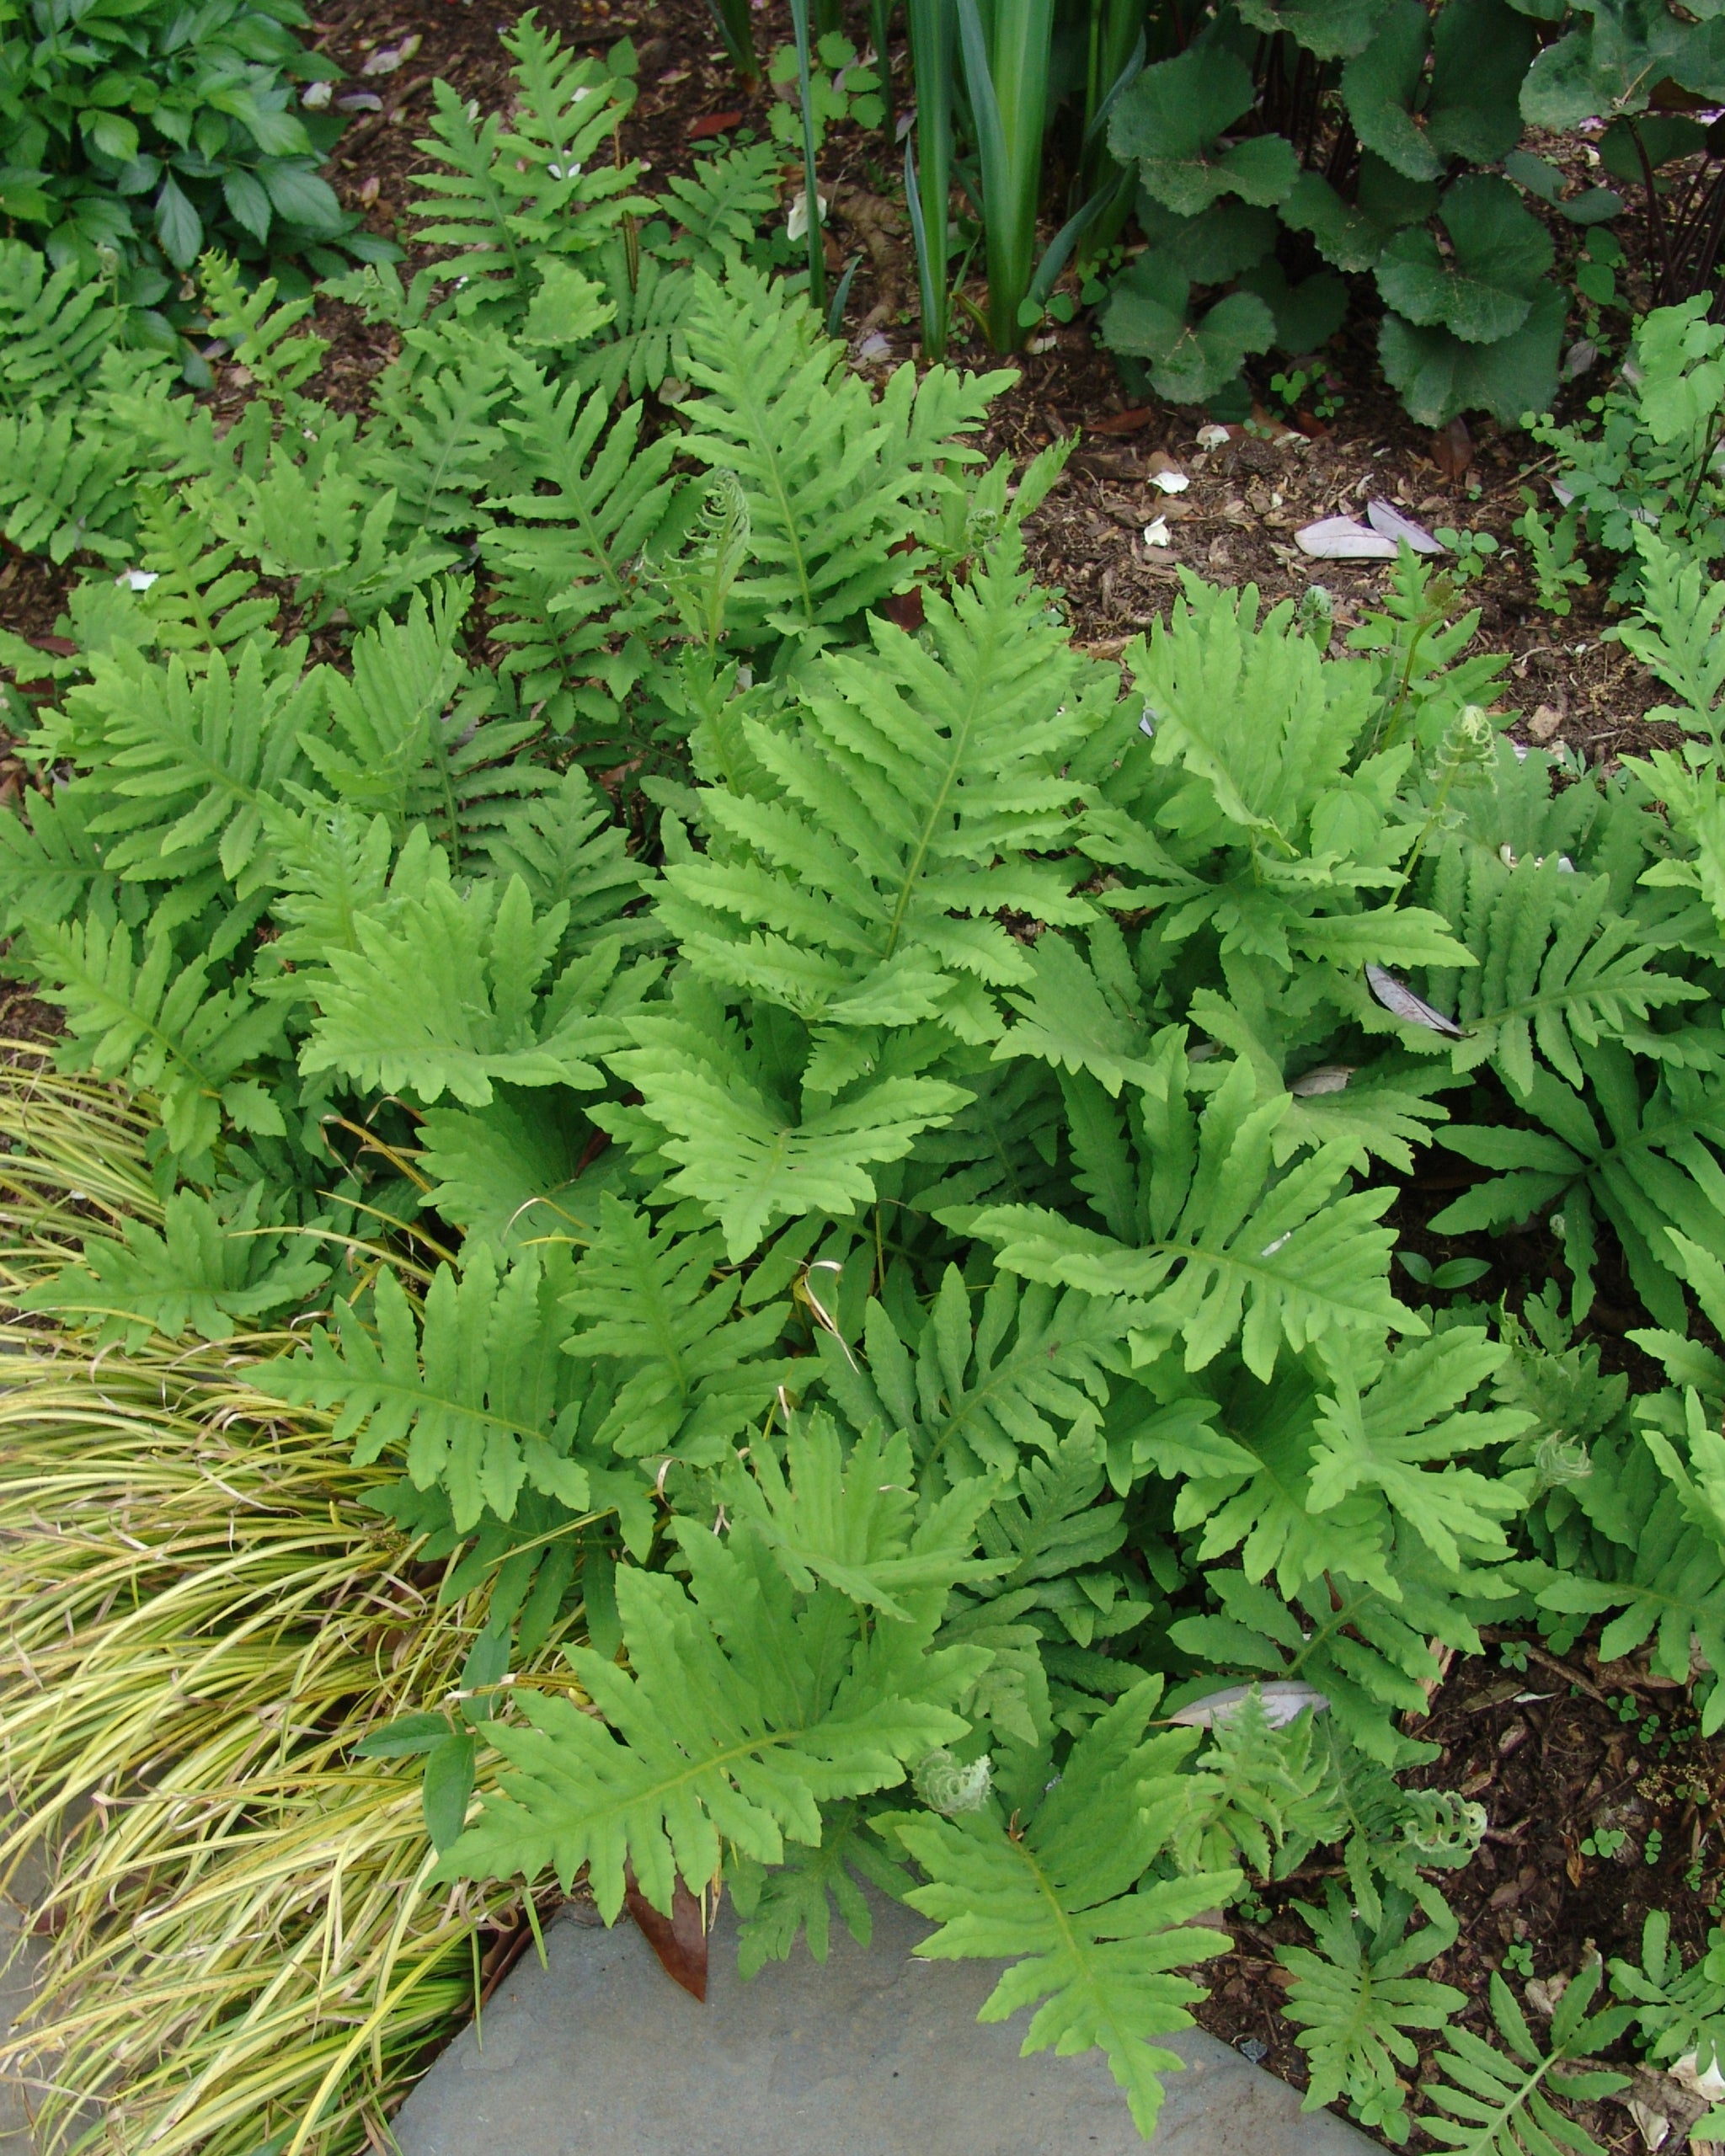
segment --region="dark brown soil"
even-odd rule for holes
[[[1489,1979],[1500,1971],[1519,1999],[1530,1974],[1541,1980],[1573,1976],[1590,1953],[1639,1961],[1643,1919],[1656,1908],[1669,1915],[1672,1941],[1690,1962],[1704,1950],[1725,1882],[1725,1749],[1701,1737],[1683,1690],[1631,1661],[1601,1666],[1592,1647],[1580,1645],[1562,1660],[1530,1640],[1509,1640],[1488,1657],[1456,1662],[1413,1733],[1443,1748],[1439,1758],[1407,1777],[1412,1784],[1454,1789],[1485,1806],[1488,1822],[1482,1848],[1466,1870],[1434,1876],[1461,1926],[1457,1944],[1423,1972],[1468,1993],[1461,2024],[1490,2038]],[[1293,2027],[1278,2012],[1287,1981],[1274,1950],[1309,1938],[1292,1904],[1322,1902],[1327,1866],[1316,1862],[1263,1894],[1273,1914],[1261,1924],[1227,1917],[1236,1950],[1210,1966],[1212,1997],[1196,2011],[1203,2025],[1300,2087],[1308,2079]],[[1625,2108],[1609,2099],[1582,2120],[1605,2146],[1626,2152],[1642,2145]],[[1603,1831],[1616,1853],[1609,1858],[1583,1850],[1583,1844]],[[1632,2047],[1621,2044],[1610,2057],[1621,2071],[1633,2066]],[[1409,2150],[1434,2147],[1416,2127]]]

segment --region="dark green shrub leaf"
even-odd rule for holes
[[[1536,293],[1554,259],[1553,244],[1543,226],[1523,206],[1508,181],[1477,174],[1459,181],[1446,197],[1440,216],[1453,248],[1446,256],[1429,229],[1399,233],[1388,243],[1377,266],[1376,281],[1386,302],[1418,327],[1442,326],[1468,343],[1494,344],[1511,335],[1529,320]]]
[[[1238,0],[1237,12],[1246,23],[1269,35],[1284,32],[1320,60],[1347,59],[1365,49],[1386,13],[1391,0]]]
[[[1140,257],[1113,286],[1100,332],[1109,348],[1146,360],[1156,392],[1177,403],[1201,403],[1236,376],[1246,355],[1268,350],[1276,339],[1274,315],[1263,300],[1247,291],[1230,295],[1195,320],[1188,318],[1189,285],[1172,266],[1148,253]]]
[[[1369,151],[1362,158],[1356,202],[1351,205],[1316,172],[1303,173],[1278,211],[1290,228],[1310,232],[1322,256],[1336,269],[1355,273],[1374,269],[1389,238],[1406,227],[1422,222],[1437,208],[1438,189],[1429,182],[1411,180]]]
[[[1504,424],[1517,424],[1524,413],[1547,408],[1556,392],[1559,351],[1567,312],[1564,295],[1549,285],[1533,300],[1528,318],[1514,334],[1493,344],[1466,343],[1445,328],[1418,328],[1395,313],[1386,313],[1380,333],[1380,358],[1388,381],[1400,392],[1411,415],[1422,424],[1437,427],[1465,411],[1485,409]]]
[[[228,209],[236,220],[261,242],[267,239],[274,211],[268,192],[252,173],[237,168],[227,174],[223,181],[223,195]]]
[[[1120,98],[1109,125],[1109,147],[1123,163],[1137,163],[1144,189],[1167,208],[1192,216],[1226,194],[1237,194],[1251,204],[1274,204],[1288,195],[1299,173],[1293,147],[1279,136],[1258,136],[1217,150],[1216,138],[1254,104],[1252,75],[1242,61],[1216,45],[1200,46],[1144,70]]]
[[[195,260],[203,243],[203,226],[199,216],[171,174],[163,180],[156,204],[155,227],[164,253],[177,268],[186,270]]]

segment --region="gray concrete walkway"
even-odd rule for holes
[[[910,1951],[929,1927],[912,1912],[877,1898],[873,1945],[864,1953],[839,1926],[824,1969],[802,1949],[744,1985],[737,1975],[729,1910],[719,1920],[704,2007],[670,1982],[633,1924],[608,1931],[563,1918],[547,1932],[548,1972],[529,1953],[486,2009],[483,2052],[469,2026],[437,2062],[393,2122],[403,2156],[1140,2156],[1145,2148],[1101,2057],[1017,2057],[1028,2012],[1006,2024],[978,2025],[975,2015],[994,1983],[997,1964],[918,1961]],[[1188,2068],[1169,2077],[1156,2156],[1366,2156],[1376,2145],[1328,2112],[1301,2116],[1297,2093],[1215,2040],[1196,2030],[1172,2041]]]

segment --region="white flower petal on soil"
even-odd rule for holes
[[[872,331],[858,343],[855,349],[855,358],[861,361],[873,361],[886,360],[891,358],[892,348],[889,339],[879,330]]]
[[[1211,422],[1199,429],[1196,437],[1196,446],[1204,451],[1226,446],[1231,439],[1228,428],[1223,424]]]
[[[367,77],[378,77],[394,72],[417,53],[422,42],[421,35],[415,34],[404,40],[399,46],[379,48],[370,55],[360,69],[361,74]]]
[[[1298,530],[1295,535],[1296,544],[1307,555],[1327,560],[1373,559],[1394,559],[1397,551],[1396,543],[1354,519],[1340,515],[1327,518]]]
[[[1291,1081],[1288,1090],[1295,1097],[1315,1097],[1339,1092],[1346,1089],[1354,1072],[1354,1067],[1338,1065],[1323,1065],[1307,1071]]]
[[[158,579],[160,573],[137,568],[131,568],[121,572],[115,579],[116,584],[140,593],[147,591]]]
[[[788,239],[793,242],[805,237],[808,231],[807,189],[798,190],[792,200],[787,218],[786,231]],[[817,196],[820,216],[824,223],[828,210],[827,198]]]
[[[1172,535],[1166,518],[1159,516],[1144,528],[1143,537],[1146,546],[1164,550],[1172,547]]]
[[[1190,485],[1189,477],[1183,473],[1172,471],[1159,471],[1152,474],[1152,483],[1165,494],[1176,494],[1185,491]]]
[[[1434,536],[1384,499],[1375,498],[1368,502],[1367,520],[1373,530],[1393,542],[1405,542],[1417,553],[1429,555],[1442,553],[1448,551]]]
[[[1423,1001],[1387,969],[1369,963],[1365,969],[1368,983],[1375,1001],[1397,1017],[1458,1039],[1465,1037],[1464,1029]]]
[[[329,104],[333,93],[331,83],[326,81],[318,81],[309,84],[302,93],[301,102],[304,108],[320,111]]]
[[[1188,1726],[1210,1728],[1232,1717],[1254,1692],[1259,1697],[1268,1721],[1274,1727],[1285,1726],[1304,1711],[1323,1712],[1330,1707],[1328,1697],[1309,1684],[1295,1680],[1280,1680],[1259,1684],[1231,1685],[1210,1693],[1169,1716],[1170,1721]]]

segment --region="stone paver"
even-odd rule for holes
[[[590,1929],[567,1915],[547,1932],[548,1972],[529,1952],[484,2012],[483,2051],[470,2025],[441,2057],[393,2121],[403,2156],[1140,2156],[1145,2147],[1101,2057],[1017,2057],[1028,2011],[1004,2024],[978,2025],[975,2015],[995,1982],[997,1964],[918,1961],[910,1951],[929,1927],[912,1912],[877,1898],[873,1944],[864,1952],[836,1925],[829,1963],[817,1967],[802,1947],[745,1985],[736,1973],[729,1909],[721,1914],[704,2007],[669,1980],[633,1924]],[[1365,2156],[1376,2146],[1332,2113],[1300,2114],[1297,2093],[1210,2036],[1194,2030],[1172,2041],[1188,2068],[1169,2076],[1156,2156]]]

